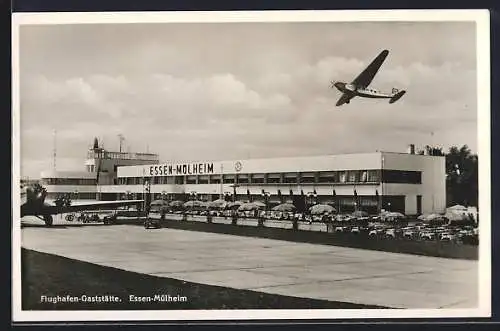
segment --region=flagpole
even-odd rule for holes
[[[221,164],[221,168],[220,181],[220,199],[223,199],[223,164]]]

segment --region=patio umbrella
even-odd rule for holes
[[[405,216],[405,215],[399,212],[390,212],[386,214],[385,213],[385,217],[400,218],[404,218]]]
[[[184,204],[185,203],[179,200],[175,200],[170,202],[169,201],[169,206],[172,207],[182,207]]]
[[[188,201],[184,203],[184,207],[188,208],[201,207],[203,203],[201,201],[195,200],[190,200],[192,201]]]
[[[288,203],[284,203],[279,205],[278,205],[272,208],[273,211],[290,212],[295,210],[297,208],[292,204]]]
[[[265,203],[259,201],[256,201],[252,202],[252,203],[260,208],[264,208],[266,207]]]
[[[444,217],[448,218],[451,221],[462,221],[469,220],[469,216],[465,214],[458,212],[447,212]]]
[[[259,205],[258,204],[249,202],[250,203],[245,203],[241,204],[238,208],[239,211],[248,211],[261,209],[262,207]]]
[[[224,200],[222,199],[218,199],[207,203],[207,207],[213,209],[221,209],[225,208],[228,203]]]
[[[467,211],[467,208],[465,206],[457,204],[457,205],[452,206],[448,208],[447,209],[447,210],[452,211]]]
[[[318,204],[313,206],[309,209],[312,215],[316,215],[328,213],[335,213],[336,211],[337,210],[333,207],[329,205],[322,204]]]
[[[150,205],[153,206],[164,206],[168,205],[168,202],[164,200],[156,200],[152,201]]]
[[[226,205],[226,208],[229,209],[236,209],[244,203],[240,201],[234,201],[236,202],[231,202]]]

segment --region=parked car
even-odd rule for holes
[[[145,229],[154,228],[160,228],[161,226],[160,221],[159,219],[155,219],[149,218],[144,221],[144,225]]]

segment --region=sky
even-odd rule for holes
[[[57,149],[56,170],[83,170],[86,151],[97,136],[107,150],[119,150],[119,133],[125,137],[124,150],[159,153],[162,162],[241,159],[386,151],[405,152],[409,144],[415,144],[418,149],[428,144],[445,148],[467,144],[475,153],[477,149],[476,31],[474,22],[376,22],[296,22],[292,23],[246,23],[88,24],[20,26],[20,105],[21,175],[36,178],[41,171],[53,169],[54,140]],[[334,107],[341,93],[330,88],[330,80],[351,82],[383,48],[391,52],[370,86],[389,93],[393,87],[408,91],[397,103],[389,104],[387,99],[354,98],[349,105]]]

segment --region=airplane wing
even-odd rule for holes
[[[336,106],[340,106],[344,104],[349,102],[355,96],[354,94],[344,93],[343,93],[341,97],[339,99],[336,104]]]
[[[87,203],[71,205],[69,206],[58,206],[52,205],[44,207],[44,212],[52,215],[71,212],[84,211],[96,210],[106,208],[114,208],[126,206],[137,205],[144,202],[144,200],[118,200],[116,201],[99,201]]]
[[[383,50],[370,64],[364,71],[359,74],[352,83],[357,86],[367,87],[371,82],[385,60],[389,52],[388,50]]]

